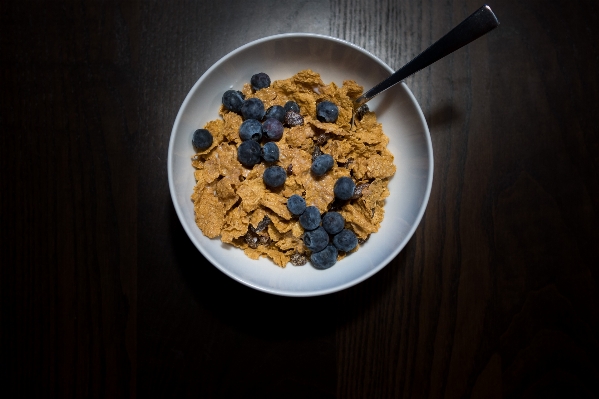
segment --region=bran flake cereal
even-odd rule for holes
[[[219,112],[220,118],[209,122],[203,127],[213,134],[213,142],[211,146],[196,153],[192,158],[196,183],[192,196],[196,224],[208,238],[220,237],[223,242],[242,249],[249,258],[269,257],[277,266],[284,267],[290,262],[298,266],[306,263],[310,255],[302,240],[304,232],[296,216],[292,215],[286,207],[287,199],[294,194],[302,196],[308,206],[316,206],[322,214],[333,208],[345,218],[345,228],[353,231],[361,243],[378,230],[383,219],[385,198],[389,195],[387,184],[396,171],[393,154],[386,148],[389,140],[373,112],[365,112],[361,118],[355,121],[355,128],[351,131],[352,99],[362,94],[363,88],[353,81],[346,81],[339,87],[334,83],[324,84],[319,74],[305,69],[288,79],[273,81],[271,85],[255,92],[247,82],[241,91],[247,99],[253,97],[261,99],[266,109],[274,105],[282,106],[289,101],[296,101],[304,121],[303,125],[284,128],[283,138],[276,142],[280,150],[279,160],[271,164],[283,167],[287,172],[287,179],[282,187],[271,189],[263,183],[263,173],[267,166],[264,161],[249,168],[237,161],[237,149],[240,144],[239,127],[243,121],[241,116],[221,106]],[[357,187],[353,198],[340,204],[333,194],[333,185],[342,176],[351,176]],[[325,100],[333,102],[340,109],[336,123],[320,122],[316,117],[316,104]],[[335,160],[333,168],[322,176],[316,177],[310,171],[313,157],[320,154],[330,154]],[[340,251],[338,259],[347,255]]]

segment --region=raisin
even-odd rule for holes
[[[263,220],[260,222],[258,224],[254,229],[254,227],[250,225],[249,228],[252,233],[258,233],[266,229],[271,220],[268,216],[264,216]]]
[[[323,155],[323,153],[320,148],[319,146],[315,146],[313,151],[312,154],[312,161],[314,161],[318,156]]]
[[[362,194],[363,190],[367,188],[369,185],[369,183],[364,183],[356,186],[354,193],[354,195],[350,198],[352,199],[356,199],[362,196]]]
[[[258,241],[258,237],[250,232],[248,231],[244,237],[245,242],[247,243],[250,248],[255,249],[257,248],[259,244]]]
[[[288,111],[285,116],[284,120],[286,125],[290,127],[298,126],[303,125],[304,121],[302,116],[300,114],[293,111]]]
[[[291,263],[296,266],[301,266],[305,265],[308,261],[308,258],[303,254],[296,252],[291,256],[290,261]]]
[[[291,164],[289,164],[286,169],[286,172],[288,176],[293,174],[293,165]]]
[[[320,133],[316,138],[316,144],[319,146],[323,146],[327,142],[330,137],[330,135],[326,133]]]

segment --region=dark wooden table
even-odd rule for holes
[[[272,34],[303,31],[330,35],[355,42],[397,69],[481,5],[473,0],[429,1],[218,1],[43,2],[8,0],[0,5],[0,169],[1,183],[0,322],[2,397],[46,397],[357,398],[398,398],[599,397],[599,78],[599,4],[593,0],[498,0],[491,5],[502,23],[499,29],[407,80],[429,123],[434,149],[434,183],[425,217],[407,247],[381,272],[353,288],[319,298],[287,298],[265,294],[236,283],[208,263],[187,238],[176,216],[168,191],[166,161],[169,137],[177,111],[190,88],[213,63],[242,44]]]

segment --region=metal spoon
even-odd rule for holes
[[[356,113],[358,109],[380,93],[405,79],[415,73],[430,65],[487,33],[495,28],[499,25],[499,21],[488,5],[484,5],[463,21],[448,33],[390,76],[366,92],[361,96],[354,100],[353,106],[354,110],[351,121],[351,126],[353,127]]]

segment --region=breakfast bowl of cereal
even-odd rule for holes
[[[404,248],[416,229],[426,208],[432,183],[433,167],[432,147],[427,124],[417,101],[404,83],[396,85],[375,98],[353,118],[352,101],[394,71],[372,54],[346,41],[316,34],[281,34],[251,42],[226,55],[200,77],[183,102],[172,129],[168,153],[168,175],[170,192],[177,215],[189,238],[207,260],[231,278],[258,290],[285,296],[313,296],[331,293],[353,286],[384,268]],[[198,254],[198,267],[208,267]]]

